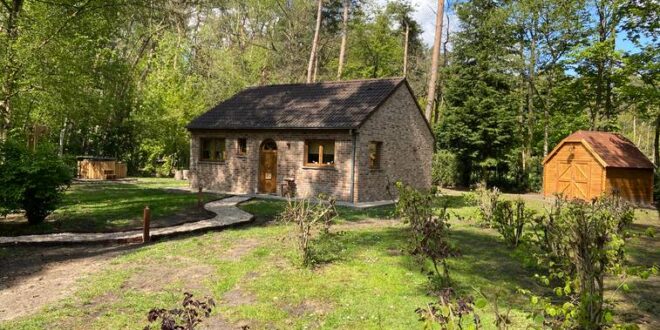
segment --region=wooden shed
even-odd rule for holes
[[[109,180],[125,178],[127,174],[127,168],[125,163],[118,161],[114,158],[82,156],[77,158],[77,173],[79,179],[100,180]]]
[[[577,198],[588,200],[598,197],[604,193],[617,193],[627,200],[639,204],[653,204],[653,193],[654,165],[631,141],[618,134],[605,132],[587,131],[577,131],[560,142],[544,160],[543,187],[544,196],[548,196],[559,193],[569,198]]]

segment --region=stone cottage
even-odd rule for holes
[[[401,181],[418,188],[429,188],[431,184],[431,167],[434,139],[429,125],[416,102],[413,92],[404,78],[392,78],[304,84],[289,84],[251,87],[240,92],[193,120],[187,127],[191,135],[191,189],[201,188],[237,194],[284,194],[292,192],[299,197],[312,197],[322,193],[330,194],[340,201],[355,203],[390,200],[396,197],[395,181]]]

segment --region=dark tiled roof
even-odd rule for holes
[[[619,134],[606,132],[592,131],[577,131],[564,139],[563,142],[576,142],[583,141],[587,143],[592,149],[605,163],[606,167],[627,168],[646,168],[653,169],[654,165],[631,141]]]
[[[188,124],[188,130],[205,129],[279,129],[283,128],[312,129],[345,129],[356,128],[403,82],[404,78],[361,80],[304,84],[291,84],[262,86],[247,88],[198,117]]]

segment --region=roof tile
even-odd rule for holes
[[[377,79],[305,84],[290,84],[261,86],[248,88],[236,94],[190,122],[187,127],[189,130],[204,129],[271,129],[290,128],[313,129],[345,129],[356,128],[403,82],[405,78],[389,78],[385,79]]]

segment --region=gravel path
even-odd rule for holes
[[[239,209],[236,205],[247,200],[251,197],[235,196],[207,203],[204,206],[205,209],[216,214],[214,218],[167,227],[157,228],[151,230],[151,237],[153,238],[169,236],[203,230],[216,229],[240,223],[246,223],[253,219],[252,215]],[[138,242],[142,240],[142,230],[109,233],[65,233],[34,235],[27,235],[12,237],[0,237],[0,245],[23,244],[52,244],[75,243],[123,242]]]

